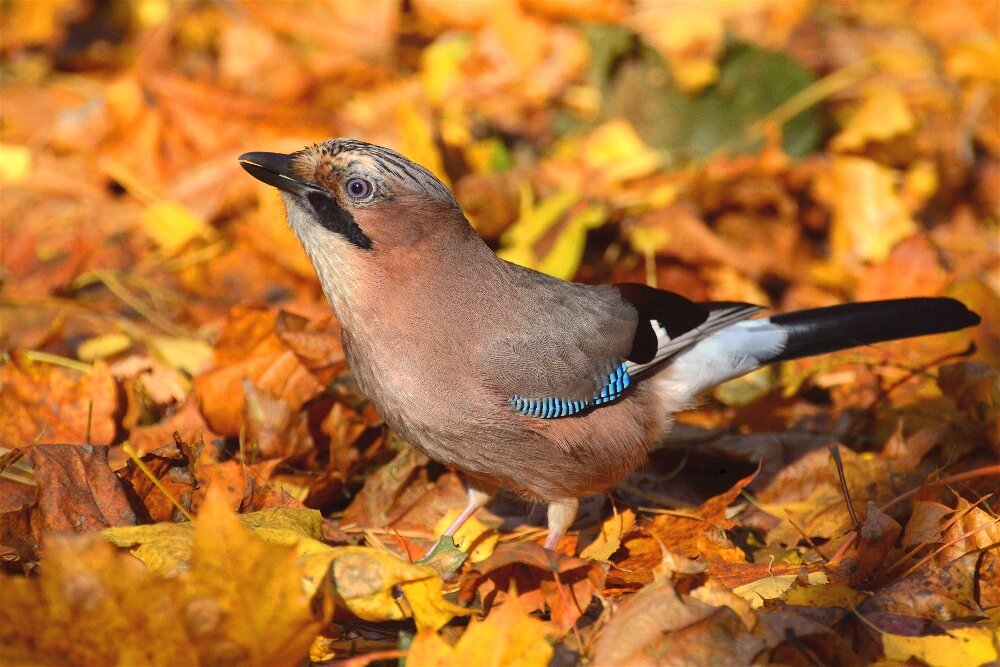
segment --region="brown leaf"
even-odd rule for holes
[[[980,559],[980,553],[972,552],[941,567],[926,567],[882,589],[859,608],[862,612],[879,611],[940,621],[947,621],[980,617],[982,611],[975,598],[975,569]]]
[[[451,508],[464,506],[466,494],[460,479],[452,473],[446,473],[433,482],[428,479],[426,466],[429,459],[423,454],[397,439],[394,446],[399,448],[395,458],[367,477],[363,488],[344,512],[343,525],[353,524],[360,527],[377,528],[391,527],[400,530],[424,530],[430,538],[434,534],[434,528],[441,517]]]
[[[678,595],[669,579],[658,579],[644,588],[611,613],[610,620],[597,641],[592,663],[603,665],[661,665],[749,664],[757,653],[764,648],[764,641],[748,633],[739,616],[728,607],[715,607],[690,597]]]
[[[902,241],[892,249],[885,261],[867,267],[859,279],[859,286],[856,296],[857,300],[869,300],[898,298],[942,293],[948,282],[948,275],[940,264],[938,251],[932,247],[926,236],[916,235]]]
[[[32,463],[37,490],[34,502],[21,509],[0,514],[0,543],[16,548],[24,561],[34,560],[43,541],[49,535],[61,533],[85,533],[111,526],[135,526],[136,517],[120,481],[108,465],[108,448],[103,446],[67,445],[35,445],[26,450],[27,456]]]
[[[902,530],[898,522],[880,510],[873,502],[869,501],[867,508],[867,514],[860,527],[859,540],[855,568],[851,578],[851,583],[861,589],[878,570],[889,554],[894,549],[896,541]]]
[[[746,561],[746,555],[731,543],[725,535],[725,530],[736,524],[725,518],[727,508],[753,479],[752,475],[741,480],[725,492],[707,500],[700,507],[684,512],[661,514],[648,523],[639,525],[622,539],[627,555],[613,557],[616,568],[613,578],[643,583],[652,581],[653,571],[661,562],[663,548],[688,558],[699,558],[702,562],[717,563],[742,563]]]
[[[236,308],[232,312],[216,347],[215,368],[195,378],[195,393],[207,422],[215,430],[226,436],[236,436],[240,431],[244,403],[243,380],[250,380],[259,388],[287,402],[291,409],[296,410],[323,390],[323,383],[293,350],[278,336],[278,331],[305,330],[310,323],[303,318],[286,314],[277,315],[263,310]],[[308,337],[304,340],[292,336],[297,345],[308,352],[307,360],[319,370],[326,370],[325,375],[334,371],[316,358],[317,348],[314,338]]]
[[[201,413],[197,401],[190,397],[180,408],[156,424],[136,427],[129,434],[129,442],[138,454],[155,451],[163,447],[170,447],[174,441],[173,433],[177,433],[183,442],[197,442],[201,440],[209,442],[222,437],[209,427]]]
[[[89,444],[109,444],[114,441],[116,432],[115,415],[119,409],[116,384],[106,364],[100,361],[96,362],[88,374],[42,362],[32,361],[24,351],[15,351],[10,354],[10,361],[0,366],[0,412],[4,417],[0,422],[0,446],[13,447],[30,444],[40,435],[40,442],[51,443],[56,442],[87,443],[89,423]]]
[[[461,576],[459,598],[468,604],[477,592],[486,614],[494,606],[511,602],[510,590],[516,590],[516,602],[527,611],[548,609],[552,622],[565,631],[572,627],[588,608],[593,597],[602,590],[606,574],[604,568],[592,561],[566,556],[546,550],[533,541],[500,545],[489,558],[476,564]]]
[[[258,389],[246,379],[242,384],[245,399],[244,420],[246,426],[245,437],[251,461],[259,457],[266,460],[274,459],[285,462],[301,458],[313,451],[314,445],[308,426],[308,416],[305,412],[292,410],[286,402]]]
[[[142,455],[141,459],[153,476],[160,484],[155,484],[144,471],[140,470],[133,460],[129,459],[124,467],[115,471],[119,478],[131,488],[131,492],[144,507],[146,515],[143,519],[153,522],[178,521],[186,520],[184,516],[172,501],[165,496],[160,487],[166,488],[186,511],[192,512],[192,502],[197,483],[192,472],[192,462],[188,457],[204,446],[199,442],[193,451],[182,439],[178,439],[183,448],[173,443]]]

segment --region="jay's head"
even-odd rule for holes
[[[335,139],[289,154],[258,152],[247,153],[238,158],[244,169],[256,178],[278,189],[285,203],[289,222],[315,263],[319,257],[349,265],[386,261],[388,256],[400,257],[408,248],[415,253],[431,238],[436,246],[451,239],[465,237],[471,230],[452,194],[431,172],[390,149],[350,139]]]
[[[288,221],[312,261],[323,289],[342,323],[352,314],[379,308],[403,287],[421,276],[431,279],[454,262],[450,258],[470,243],[481,243],[448,188],[426,169],[390,149],[350,139],[335,139],[289,154],[258,152],[247,153],[239,157],[240,165],[254,177],[278,189],[285,204]]]

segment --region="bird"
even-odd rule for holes
[[[502,488],[547,505],[546,549],[554,549],[575,521],[581,497],[605,491],[641,466],[652,446],[665,439],[678,412],[694,407],[709,388],[769,364],[890,340],[957,330],[978,324],[981,318],[956,299],[923,297],[845,304],[760,317],[762,306],[736,302],[695,302],[673,292],[637,283],[590,285],[565,281],[500,259],[474,230],[448,187],[427,169],[394,150],[354,139],[339,137],[291,153],[247,152],[237,159],[250,175],[280,191],[289,225],[305,249],[342,330],[344,353],[357,383],[391,429],[433,459],[465,473],[468,502],[441,537],[450,537]]]

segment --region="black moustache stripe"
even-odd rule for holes
[[[357,247],[367,250],[372,248],[372,239],[365,234],[356,222],[352,214],[338,204],[334,198],[325,193],[310,189],[306,196],[316,215],[318,222],[326,229],[342,236]]]

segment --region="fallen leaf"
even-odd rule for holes
[[[983,613],[975,598],[975,569],[979,560],[979,554],[973,551],[940,567],[925,567],[881,589],[858,609],[865,612],[874,610],[940,621],[946,621],[979,617]]]
[[[971,665],[983,665],[994,662],[1000,657],[997,650],[995,633],[987,628],[973,627],[948,630],[946,634],[914,637],[884,633],[881,637],[886,659],[901,662],[907,662],[915,658],[932,667],[965,667]]]
[[[303,585],[296,547],[267,543],[243,527],[218,493],[210,493],[198,515],[194,530],[189,580],[186,589],[191,617],[190,631],[200,638],[219,640],[218,648],[237,647],[245,659],[257,664],[286,664],[298,662],[307,653],[313,638],[322,626],[323,619],[314,618],[309,596]],[[195,615],[193,609],[199,609],[202,613]]]
[[[649,584],[609,614],[610,619],[594,646],[593,663],[603,665],[651,665],[668,663],[674,665],[702,665],[716,661],[746,664],[764,647],[763,640],[745,633],[745,628],[739,616],[727,607],[716,607],[692,598],[683,598],[677,594],[670,579],[659,579]]]
[[[476,563],[483,561],[493,553],[497,546],[499,538],[497,531],[484,524],[477,517],[473,516],[466,520],[452,538],[460,550],[469,554],[469,562]],[[438,521],[434,531],[435,535],[442,535],[461,512],[457,508],[449,511]]]
[[[449,667],[457,663],[489,667],[513,666],[520,667],[547,667],[554,652],[548,638],[552,633],[545,623],[528,614],[514,597],[511,602],[491,613],[482,621],[473,620],[454,646],[449,646],[434,630],[424,629],[416,634],[406,656],[407,664],[421,667],[428,666]]]
[[[579,553],[581,558],[603,561],[607,560],[618,551],[621,546],[623,536],[635,526],[635,515],[629,508],[621,512],[616,512],[601,523],[600,531],[594,540]]]
[[[218,495],[210,496],[195,528],[183,528],[191,553],[188,571],[166,580],[154,575],[133,557],[119,554],[105,541],[89,536],[55,538],[47,548],[47,566],[41,578],[29,579],[5,577],[4,588],[10,598],[0,611],[1,650],[21,661],[29,657],[49,656],[82,664],[139,663],[168,665],[224,662],[257,665],[297,665],[305,656],[324,619],[315,617],[299,571],[295,548],[270,544],[259,539],[240,524]],[[167,531],[178,531],[178,524],[159,524]]]
[[[866,158],[838,156],[834,158],[830,175],[833,191],[837,193],[833,202],[834,216],[831,237],[833,255],[839,261],[850,265],[859,261],[884,261],[896,244],[915,233],[917,229],[909,211],[903,206],[898,189],[899,173]]]
[[[707,500],[700,507],[684,512],[660,514],[647,524],[639,524],[629,533],[623,537],[624,555],[619,555],[614,560],[615,570],[614,577],[644,583],[651,581],[653,577],[652,573],[662,560],[664,549],[688,558],[697,558],[706,563],[742,563],[746,561],[745,554],[731,543],[725,536],[725,530],[734,524],[725,518],[727,508],[753,479],[752,475],[741,480],[725,492]]]
[[[136,524],[136,517],[119,480],[108,465],[108,448],[104,446],[70,445],[35,445],[26,449],[26,457],[31,460],[37,492],[33,503],[23,508],[0,514],[0,542],[17,550],[22,561],[33,561],[46,538],[59,533],[82,533],[95,531],[110,526],[128,526]]]
[[[260,389],[284,400],[295,410],[322,391],[323,385],[301,358],[284,343],[275,331],[280,317],[276,314],[261,310],[239,308],[234,310],[215,348],[214,368],[197,376],[194,391],[205,419],[212,428],[224,435],[238,435],[241,426],[244,401],[242,382],[249,379]],[[305,328],[306,324],[299,318],[294,326]],[[294,319],[286,316],[286,322]]]
[[[889,554],[893,551],[902,529],[897,521],[880,510],[873,502],[869,501],[866,513],[859,530],[855,564],[851,579],[852,583],[860,588],[870,583],[872,577],[879,570]]]
[[[385,551],[362,547],[340,547],[312,557],[312,567],[318,562],[325,563],[328,573],[319,589],[335,603],[337,607],[359,618],[370,621],[399,620],[412,617],[419,629],[436,630],[456,616],[469,614],[468,610],[448,602],[442,596],[443,583],[436,570],[428,566],[408,563]]]
[[[105,362],[97,361],[87,373],[31,359],[28,352],[15,350],[11,352],[9,361],[0,365],[0,413],[4,414],[4,419],[0,420],[0,446],[11,447],[27,445],[35,441],[46,443],[62,442],[107,445],[114,441],[116,429],[114,416],[118,409],[117,386]]]
[[[314,443],[308,428],[308,417],[306,413],[294,410],[284,401],[256,388],[249,380],[244,380],[242,384],[245,403],[244,413],[245,437],[248,459],[252,461],[273,459],[289,463],[313,453]]]
[[[489,612],[494,606],[511,604],[512,596],[528,611],[548,609],[553,624],[565,631],[572,627],[588,608],[592,600],[602,589],[606,575],[604,569],[592,561],[555,554],[532,542],[502,545],[488,558],[463,573],[460,582],[459,599],[467,603],[477,594],[485,611]],[[512,589],[516,591],[516,597],[509,594]]]
[[[77,664],[140,664],[159,665],[196,664],[199,660],[198,639],[190,635],[185,619],[185,604],[180,583],[165,583],[131,556],[117,553],[114,547],[94,535],[64,536],[51,539],[46,548],[46,566],[40,577],[30,579],[0,574],[6,602],[0,608],[0,660],[8,664],[36,664],[67,661]]]
[[[830,144],[833,149],[842,152],[857,151],[865,147],[866,143],[873,141],[885,141],[912,131],[915,125],[915,120],[903,94],[895,88],[879,86],[873,88],[862,101],[845,127],[832,139]]]

